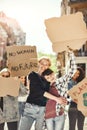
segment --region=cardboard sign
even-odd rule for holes
[[[19,92],[20,80],[16,78],[12,77],[7,78],[3,77],[0,77],[0,97],[6,96],[7,95],[14,96],[18,96]]]
[[[78,110],[82,112],[84,116],[87,116],[87,89],[83,91],[78,97],[78,106],[77,104]]]
[[[69,95],[71,96],[72,100],[78,100],[79,95],[84,91],[87,91],[87,78],[84,78],[83,80],[76,85],[71,88],[68,92]]]
[[[83,14],[80,12],[78,12],[74,14],[64,15],[60,17],[56,17],[50,18],[45,20],[46,32],[48,36],[52,43],[53,51],[58,52],[65,51],[67,47],[68,46],[73,49],[77,49],[81,48],[81,47],[85,42],[87,39],[87,33],[86,24],[84,20],[83,19]]]
[[[36,48],[35,46],[7,46],[6,48],[7,52],[8,66],[8,67],[11,71],[11,75],[14,76],[23,76],[23,75],[25,76],[29,74],[29,71],[30,73],[33,69],[33,71],[37,71],[38,67],[37,55]]]
[[[71,97],[73,101],[77,103],[77,106],[78,110],[79,110],[85,115],[83,116],[87,116],[87,78],[84,78],[84,79],[72,88],[68,91],[68,93]]]
[[[76,49],[78,49],[82,47],[82,44],[84,44],[86,40],[87,39],[83,39],[79,40],[80,39],[76,40],[68,41],[62,42],[58,42],[54,44],[53,42],[52,47],[54,52],[61,52],[67,50],[67,46],[71,47],[73,50]]]

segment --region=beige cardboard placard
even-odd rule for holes
[[[7,55],[7,59],[8,58],[13,60],[13,58],[19,59],[19,58],[23,59],[22,58],[24,59],[27,58],[27,60],[30,58],[37,58],[36,46],[32,46],[22,45],[18,46],[20,45],[15,45],[13,46],[6,46]]]
[[[87,90],[87,77],[85,78],[80,82],[68,91],[68,93],[71,97],[73,101],[78,101],[78,98],[81,93]]]
[[[14,96],[18,96],[19,92],[20,80],[16,78],[12,77],[7,78],[1,77],[0,78],[0,97],[2,97],[8,95]]]
[[[56,51],[59,52],[60,50],[61,47],[61,51],[67,50],[66,49],[67,45],[68,46],[72,48],[73,50],[73,48],[78,49],[80,48],[87,39],[87,33],[86,24],[83,19],[83,15],[82,12],[78,12],[74,14],[64,15],[60,17],[56,17],[50,18],[45,20],[46,31],[49,38],[54,45],[56,43]],[[77,47],[76,45],[76,41],[78,41],[77,45],[78,45]],[[82,43],[81,45],[80,39],[82,42]],[[54,50],[55,52],[55,49],[53,49]],[[76,48],[74,47],[76,46]],[[80,45],[79,43],[80,42]]]
[[[37,59],[33,58],[28,59],[30,60],[25,59],[21,60],[17,60],[19,59],[12,61],[14,60],[9,60],[9,64],[8,67],[11,71],[11,75],[14,76],[23,76],[24,74],[24,76],[28,75],[31,71],[37,71],[37,66],[38,68],[37,63]]]
[[[78,47],[81,48],[82,46],[82,44],[84,44],[86,40],[87,39],[80,39],[78,40],[73,40],[68,42],[68,41],[63,42],[53,43],[52,46],[54,52],[62,52],[64,47],[65,49],[63,50],[67,50],[67,46],[72,47],[70,48],[77,49]],[[76,46],[73,46],[74,45]]]
[[[81,93],[78,97],[78,105],[77,106],[78,110],[79,110],[84,114],[82,115],[87,116],[87,87],[85,90],[81,92]]]
[[[14,76],[21,76],[25,75],[25,76],[29,74],[29,71],[30,73],[33,69],[33,71],[37,71],[38,67],[37,55],[36,48],[35,46],[9,46],[7,47],[6,48],[7,52],[8,66],[8,67],[11,71],[11,75]]]

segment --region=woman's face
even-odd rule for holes
[[[45,59],[42,59],[39,63],[39,72],[40,74],[44,71],[50,67],[49,61]]]
[[[56,78],[55,74],[53,73],[49,75],[46,75],[44,76],[47,81],[51,83],[55,82]]]
[[[81,71],[77,70],[74,75],[73,78],[75,80],[80,76],[80,72]]]
[[[20,79],[20,80],[24,85],[25,81],[25,76],[21,76]]]
[[[2,75],[2,77],[6,77],[6,78],[10,77],[10,73],[8,72],[3,72]]]

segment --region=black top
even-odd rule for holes
[[[28,77],[28,78],[30,81],[30,91],[29,95],[27,99],[27,102],[33,104],[41,106],[45,106],[46,104],[47,98],[46,98],[43,96],[46,91],[48,92],[49,91],[50,83],[48,82],[42,77],[37,73],[35,72],[31,72]]]

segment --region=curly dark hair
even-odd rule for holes
[[[85,78],[85,70],[84,72],[83,68],[79,67],[77,67],[77,69],[80,73],[79,77],[77,78],[77,82],[79,82]]]

